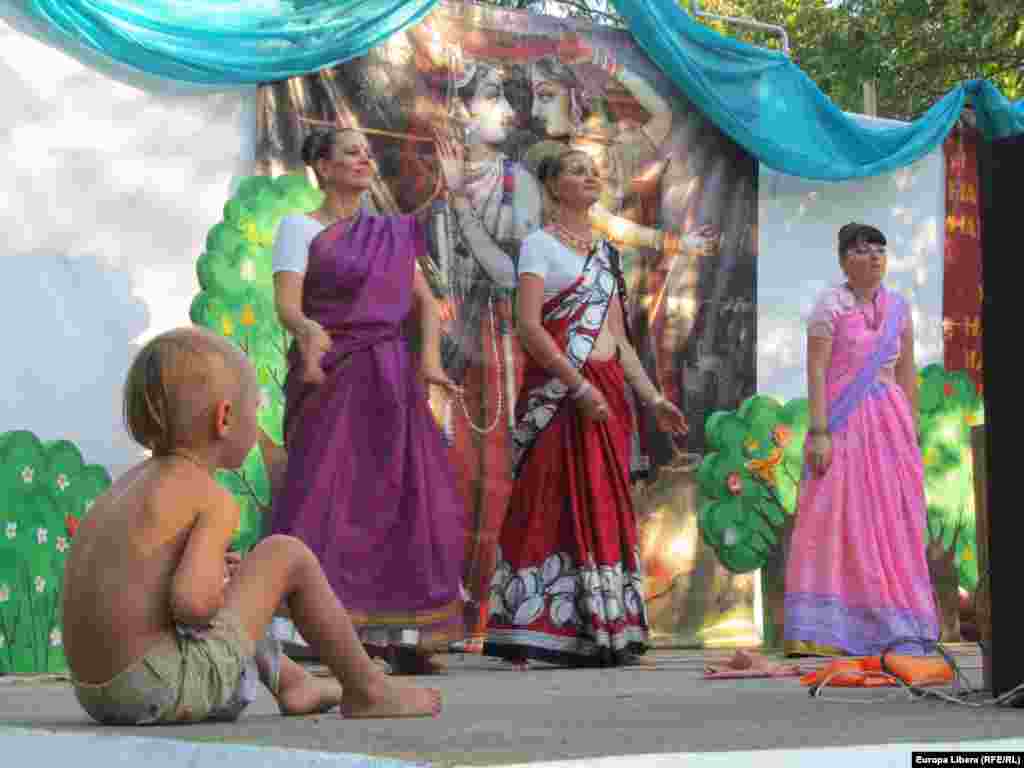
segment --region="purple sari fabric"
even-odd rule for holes
[[[283,488],[275,501],[272,531],[301,538],[317,555],[335,592],[361,629],[418,629],[420,645],[436,649],[461,636],[460,580],[463,557],[464,516],[442,439],[401,327],[412,308],[415,256],[426,247],[421,226],[413,217],[361,216],[346,230],[338,226],[325,230],[312,242],[303,289],[303,311],[329,331],[334,344],[322,363],[328,380],[316,388],[301,382],[298,350],[290,349],[286,396],[285,429],[288,464]]]

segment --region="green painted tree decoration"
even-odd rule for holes
[[[948,577],[967,590],[974,591],[978,581],[973,462],[970,434],[973,426],[984,423],[983,401],[970,377],[963,371],[949,373],[940,365],[930,365],[921,370],[919,377],[919,409],[918,432],[923,459],[928,510],[927,543],[935,577],[937,570],[953,570],[956,574]]]
[[[228,338],[242,349],[256,368],[261,388],[260,426],[271,439],[281,445],[284,402],[283,387],[287,369],[286,354],[291,338],[278,322],[274,307],[271,258],[275,233],[282,217],[288,214],[309,212],[320,206],[323,196],[303,175],[293,174],[274,178],[255,176],[243,179],[236,193],[225,205],[223,219],[209,231],[205,251],[198,260],[196,269],[201,291],[193,299],[190,314],[192,322]],[[270,503],[270,487],[263,459],[258,448],[254,450],[237,472],[221,472],[218,479],[236,496],[242,511],[240,527],[234,545],[246,551],[259,539],[263,528],[263,518]]]
[[[779,536],[788,516],[795,512],[797,491],[802,462],[801,451],[807,427],[807,402],[802,398],[784,405],[771,397],[753,396],[742,403],[737,411],[714,412],[705,423],[710,453],[704,457],[697,475],[701,498],[698,520],[705,542],[714,549],[723,565],[732,572],[743,573],[761,568],[779,544]]]
[[[85,464],[78,449],[68,441],[41,442],[29,431],[13,431],[0,434],[0,673],[62,672],[67,668],[63,652],[60,607],[65,559],[69,553],[78,524],[87,514],[94,500],[111,486],[110,476],[103,467]]]

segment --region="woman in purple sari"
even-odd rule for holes
[[[806,464],[786,574],[785,617],[785,650],[791,655],[876,655],[902,639],[938,640],[938,622],[924,544],[926,517],[922,460],[916,438],[917,373],[914,359],[913,330],[908,302],[882,285],[887,265],[885,236],[874,227],[850,223],[839,230],[839,257],[848,282],[827,290],[819,299],[809,322],[808,369],[810,423],[806,451]],[[902,653],[921,653],[922,643],[898,643],[894,649]]]
[[[429,384],[455,390],[440,366],[439,310],[416,261],[426,248],[423,226],[412,216],[373,216],[363,211],[359,200],[374,178],[374,166],[366,139],[360,131],[316,132],[304,143],[303,158],[315,171],[326,197],[322,207],[308,216],[287,216],[280,225],[274,253],[275,299],[280,320],[296,339],[289,353],[284,430],[288,459],[282,489],[275,499],[272,531],[300,537],[317,555],[336,593],[347,607],[369,651],[389,659],[395,672],[410,674],[440,672],[431,655],[461,637],[462,609],[459,586],[463,559],[463,513],[445,447],[426,398]],[[403,322],[414,311],[419,318],[422,348],[418,370],[402,331]]]

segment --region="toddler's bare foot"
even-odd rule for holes
[[[346,690],[341,706],[341,712],[347,718],[387,718],[430,717],[439,715],[442,706],[440,690],[415,687],[403,684],[382,675],[366,692],[360,692],[350,689]]]
[[[343,698],[342,686],[336,679],[330,678],[326,679],[307,676],[302,680],[281,691],[278,697],[279,709],[283,715],[294,716],[324,713],[340,705]]]

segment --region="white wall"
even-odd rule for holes
[[[0,178],[0,267],[3,287],[0,315],[4,341],[4,373],[0,378],[0,431],[27,427],[45,440],[65,438],[76,442],[89,462],[103,464],[116,473],[140,455],[121,425],[119,389],[132,355],[147,337],[188,321],[188,307],[198,288],[193,266],[238,177],[251,172],[255,117],[254,89],[229,93],[181,93],[160,83],[107,69],[115,80],[32,38],[31,29],[6,1],[0,5],[0,81],[3,91],[0,152],[6,163]]]
[[[758,327],[757,392],[785,400],[806,396],[806,321],[818,293],[827,285],[843,281],[836,248],[837,229],[851,221],[870,223],[885,232],[889,249],[889,276],[886,285],[901,292],[912,304],[916,335],[915,344],[918,367],[943,360],[942,319],[944,205],[944,162],[941,148],[916,163],[893,173],[864,180],[835,183],[815,182],[783,175],[761,166],[759,180]]]

